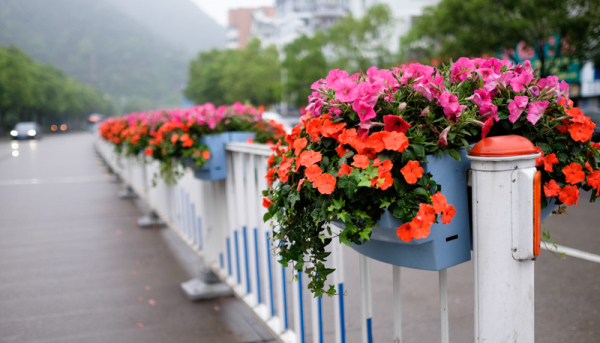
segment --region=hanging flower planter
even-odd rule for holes
[[[199,179],[208,181],[221,180],[227,178],[226,149],[226,143],[231,142],[246,142],[249,140],[254,140],[256,135],[251,132],[224,132],[224,133],[208,135],[204,136],[200,139],[200,143],[206,145],[211,156],[207,159],[207,163],[202,166],[197,166],[192,158],[187,158],[181,160],[188,167],[193,170],[194,176]]]
[[[394,265],[418,269],[438,271],[471,260],[472,242],[470,224],[469,188],[467,186],[468,171],[471,162],[466,158],[466,150],[460,152],[461,162],[447,155],[440,158],[428,156],[429,163],[422,165],[425,173],[429,172],[436,181],[442,185],[442,191],[448,202],[454,206],[457,213],[449,224],[445,225],[439,223],[431,225],[431,232],[426,238],[416,239],[407,242],[400,239],[397,234],[397,230],[404,223],[386,210],[374,228],[369,241],[359,245],[352,243],[352,248],[358,252],[376,260]]]
[[[262,204],[269,209],[263,219],[274,224],[274,239],[279,242],[276,249],[284,265],[291,264],[310,278],[309,288],[318,296],[335,294],[335,287],[326,285],[327,276],[334,271],[326,267],[328,244],[338,241],[369,257],[396,265],[429,270],[439,270],[470,260],[471,241],[467,175],[470,162],[465,158],[471,144],[488,136],[517,135],[529,139],[541,155],[536,160],[536,168],[541,174],[542,220],[557,206],[577,205],[580,189],[593,190],[591,201],[600,195],[600,144],[590,142],[595,124],[568,100],[568,85],[554,76],[538,78],[528,62],[521,65],[506,60],[461,58],[451,65],[437,68],[416,63],[389,70],[370,68],[365,72],[351,75],[341,70],[331,70],[326,78],[315,82],[301,123],[285,139],[287,146],[275,145],[266,177],[269,186]],[[331,229],[331,222],[343,223],[339,232]]]

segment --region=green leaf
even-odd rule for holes
[[[369,180],[365,180],[361,181],[358,185],[358,187],[371,187],[371,181]]]
[[[270,213],[268,212],[264,214],[263,218],[263,222],[266,222],[271,219],[273,215]]]
[[[424,158],[425,156],[425,150],[423,146],[418,144],[410,144],[411,147],[418,159],[419,158]]]
[[[461,161],[461,158],[458,152],[452,149],[449,149],[445,150],[446,153],[458,161]]]
[[[351,199],[358,188],[357,184],[353,178],[349,178],[347,175],[343,175],[339,180],[338,183],[338,187],[344,190],[344,192],[347,198]]]
[[[406,149],[402,154],[402,158],[401,161],[402,165],[403,165],[407,164],[410,160],[414,160],[416,159],[414,155],[410,150]]]

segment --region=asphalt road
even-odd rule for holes
[[[198,257],[169,229],[142,230],[135,226],[134,220],[145,213],[139,201],[118,199],[117,194],[122,185],[111,183],[93,150],[91,133],[71,133],[60,135],[47,135],[40,141],[11,142],[6,140],[0,141],[0,342],[36,343],[99,342],[123,343],[152,342],[274,342],[274,339],[243,303],[232,297],[196,303],[189,302],[178,285],[194,276]]]
[[[231,297],[200,303],[190,303],[179,290],[179,284],[194,275],[195,255],[168,229],[140,230],[132,222],[144,212],[144,205],[138,201],[117,199],[116,194],[122,185],[111,184],[92,151],[92,137],[88,134],[69,134],[60,136],[46,136],[41,142],[20,142],[15,150],[9,141],[0,141],[0,342],[251,342],[274,341],[266,329],[242,303]],[[536,263],[536,342],[553,343],[600,343],[600,264],[568,256],[564,258],[544,250]],[[402,268],[403,343],[440,342],[440,327],[437,273]],[[568,209],[568,215],[551,216],[544,223],[544,227],[560,245],[600,255],[600,204],[588,204],[589,195],[583,193],[579,205]],[[448,270],[448,288],[451,343],[473,342],[473,263],[468,262]],[[371,260],[373,299],[373,329],[375,342],[392,342],[392,266]],[[345,248],[347,342],[360,342],[360,311],[358,254]],[[331,299],[324,299],[326,342],[333,342]],[[311,342],[310,327],[310,311],[306,311],[307,342]],[[305,296],[306,310],[310,300]]]

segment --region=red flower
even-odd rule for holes
[[[353,160],[352,166],[354,166],[361,169],[366,169],[369,165],[369,159],[367,156],[358,154],[353,156]]]
[[[408,184],[415,184],[419,178],[423,175],[424,169],[419,166],[419,162],[417,161],[410,161],[400,170],[403,175],[405,179]]]
[[[444,210],[441,216],[443,225],[444,224],[449,224],[456,213],[456,211],[453,205],[448,205]]]
[[[545,196],[548,197],[554,197],[558,196],[561,190],[560,186],[558,185],[554,179],[549,180],[551,181],[545,183],[543,187]]]
[[[485,121],[482,130],[481,138],[484,139],[488,134],[494,122],[493,119],[493,117],[491,117]]]
[[[566,185],[560,192],[559,195],[559,200],[563,203],[569,206],[573,205],[574,203],[576,207],[577,205],[578,198],[580,193],[577,187],[577,186]]]
[[[411,221],[410,225],[412,229],[413,237],[417,239],[424,238],[425,238],[429,235],[430,231],[431,223],[421,220],[419,220],[417,216]]]
[[[379,173],[386,172],[390,172],[392,169],[393,165],[391,161],[389,160],[384,160],[382,163],[379,159],[375,159],[373,162],[373,166],[375,166],[379,167]]]
[[[378,174],[377,181],[379,181],[379,179],[383,179],[383,182],[379,182],[377,183],[378,187],[382,190],[385,190],[392,186],[394,181],[390,172],[384,172]]]
[[[590,140],[594,131],[595,125],[589,117],[582,116],[580,117],[573,118],[574,123],[568,126],[568,131],[570,132],[571,136],[575,141],[579,141],[584,142]]]
[[[293,147],[295,150],[295,155],[298,156],[299,156],[300,152],[306,147],[308,142],[306,138],[302,138],[295,140],[293,143]]]
[[[266,197],[263,197],[263,207],[268,208],[269,208],[269,207],[273,202],[273,201]]]
[[[150,156],[153,154],[153,149],[150,147],[146,147],[144,151],[145,153],[145,155]]]
[[[268,163],[268,167],[271,167],[274,163],[275,158],[275,154],[272,154],[269,158],[267,162]]]
[[[340,177],[343,175],[348,175],[355,169],[348,165],[344,163],[343,163],[341,167],[338,172],[338,177]]]
[[[183,143],[182,144],[183,147],[190,147],[193,145],[194,141],[192,138],[191,139],[187,133],[181,136],[180,139]]]
[[[408,138],[403,134],[405,133],[390,132],[388,136],[383,139],[385,144],[385,149],[395,151],[403,152],[403,150],[407,148],[409,144]]]
[[[350,151],[350,150],[345,148],[343,144],[340,144],[335,150],[340,158],[342,158],[346,153]]]
[[[336,182],[338,180],[328,173],[323,173],[322,175],[318,177],[316,181],[313,183],[313,187],[317,187],[319,192],[322,194],[331,194],[335,188]]]
[[[538,151],[541,155],[541,156],[536,158],[536,167],[540,166],[544,164],[544,153],[541,148],[536,146],[535,149],[536,147],[537,153]]]
[[[253,143],[254,141],[254,139],[250,137],[248,138],[247,138],[246,142],[249,143]]]
[[[316,179],[321,175],[322,175],[322,171],[320,167],[318,165],[314,164],[305,169],[305,175],[309,182],[315,182]]]
[[[321,132],[322,127],[322,123],[318,118],[314,118],[309,121],[307,126],[306,127],[306,131],[311,137],[313,141],[315,141],[319,140]]]
[[[412,126],[399,116],[393,115],[391,114],[389,115],[384,116],[384,130],[388,132],[392,132],[405,133]]]
[[[323,125],[321,131],[324,137],[331,137],[335,138],[338,137],[340,131],[342,131],[346,125],[347,124],[342,122],[340,123],[336,123],[332,122],[328,119],[323,122]]]
[[[204,150],[203,152],[202,150],[202,156],[205,160],[209,159],[211,155],[209,151],[208,150]]]
[[[305,178],[302,178],[299,182],[297,187],[297,191],[300,191],[301,187],[305,180]]]
[[[571,184],[575,184],[585,180],[585,174],[582,170],[582,166],[574,162],[573,161],[570,165],[563,168],[562,171],[565,176],[567,182]]]
[[[307,167],[321,161],[322,157],[320,152],[312,151],[313,150],[308,150],[301,153],[299,158],[298,161],[299,165],[301,165]]]
[[[389,138],[390,133],[385,131],[381,131],[379,132],[373,133],[372,135],[368,137],[367,142],[368,146],[376,152],[378,153],[385,149],[386,145],[384,141],[388,136]]]
[[[413,238],[412,228],[411,223],[406,223],[399,227],[396,232],[398,237],[402,240],[406,242],[411,241]]]
[[[588,177],[587,184],[596,189],[597,189],[597,194],[595,195],[599,195],[600,193],[600,170],[596,170],[588,175]]]
[[[179,135],[177,134],[173,134],[171,137],[171,142],[172,144],[176,144],[177,140],[179,139]]]
[[[445,196],[443,195],[438,191],[436,194],[432,195],[433,208],[434,208],[436,214],[443,212],[447,205],[447,200]]]
[[[589,161],[586,161],[585,166],[586,168],[590,173],[593,172],[593,168],[590,166]]]
[[[553,154],[548,155],[543,158],[544,170],[549,172],[553,172],[553,164],[555,164],[559,162],[559,161],[556,157],[555,153],[551,153]]]
[[[430,204],[421,203],[419,206],[419,210],[416,217],[420,220],[427,222],[429,225],[433,224],[436,218],[436,214],[434,209],[433,206],[429,205]]]
[[[357,136],[357,132],[356,129],[346,129],[339,135],[337,139],[339,143],[346,144],[350,144],[351,141]]]

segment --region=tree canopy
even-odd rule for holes
[[[185,96],[196,103],[210,102],[216,105],[230,104],[238,101],[251,103],[257,105],[270,105],[280,100],[280,64],[277,49],[273,46],[262,48],[259,39],[254,39],[242,50],[227,49],[223,50],[214,49],[207,52],[201,52],[196,59],[190,62],[188,83],[184,92]]]
[[[415,19],[413,27],[406,36],[400,40],[404,59],[430,61],[434,59],[456,59],[463,56],[472,57],[504,53],[514,60],[517,44],[524,44],[524,48],[534,49],[541,63],[540,72],[541,76],[549,75],[560,66],[562,56],[567,55],[581,61],[590,60],[600,62],[599,38],[600,34],[600,1],[596,0],[442,0],[437,6],[426,8],[421,17]]]
[[[8,47],[0,47],[0,127],[9,128],[19,121],[36,121],[42,124],[48,124],[52,122],[81,118],[95,112],[106,114],[112,114],[112,104],[104,98],[102,94],[91,86],[84,85],[71,78],[66,77],[62,71],[52,65],[38,63],[22,51],[12,45]]]

